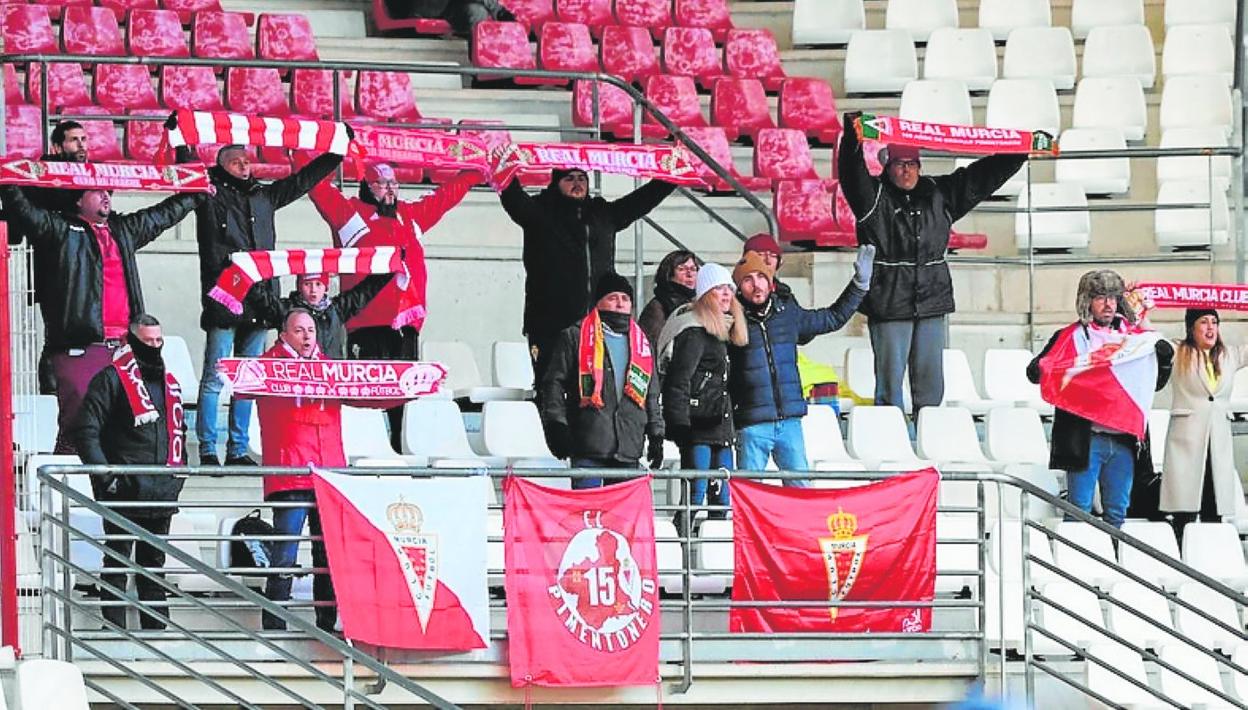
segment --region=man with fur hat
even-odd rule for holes
[[[732,272],[748,327],[748,342],[745,346],[729,345],[729,389],[737,435],[737,467],[743,470],[762,471],[770,458],[784,471],[806,471],[808,466],[800,420],[807,412],[797,364],[797,345],[818,335],[835,331],[848,322],[866,294],[871,278],[875,249],[874,245],[863,245],[858,251],[852,280],[831,307],[813,310],[804,309],[791,298],[778,297],[773,288],[774,271],[758,252],[749,251]],[[787,480],[785,485],[805,485],[805,481]]]
[[[655,179],[621,198],[610,201],[589,194],[589,175],[581,169],[553,170],[551,183],[534,198],[526,194],[518,180],[514,178],[500,193],[501,204],[511,219],[523,229],[523,260],[526,272],[523,331],[528,338],[537,381],[541,381],[551,347],[564,329],[578,322],[598,299],[593,298],[594,285],[615,268],[616,234],[657,207],[676,188],[674,184]]]
[[[658,384],[654,380],[654,359],[649,340],[631,315],[633,290],[628,280],[613,271],[602,275],[592,293],[595,305],[582,320],[561,332],[551,348],[549,364],[538,384],[538,401],[547,438],[552,453],[561,458],[570,457],[573,468],[637,468],[648,436],[661,438],[663,431]],[[602,478],[573,479],[573,488],[602,487]]]
[[[943,361],[948,315],[955,310],[951,276],[945,257],[953,224],[1007,181],[1028,160],[1025,154],[990,155],[950,174],[933,177],[922,175],[918,148],[891,144],[881,156],[885,175],[876,179],[868,170],[856,128],[861,112],[847,112],[838,155],[839,174],[843,192],[857,219],[858,243],[875,245],[878,251],[874,279],[860,310],[866,315],[874,356],[876,380],[875,404],[903,407],[903,378],[909,366],[911,392],[915,416],[923,406],[939,406],[944,396]]]
[[[1127,514],[1134,478],[1154,475],[1148,436],[1137,440],[1135,435],[1057,408],[1052,426],[1050,468],[1066,470],[1069,502],[1090,513],[1094,492],[1099,481],[1104,522],[1119,528]],[[1026,373],[1029,380],[1038,384],[1041,379],[1041,362],[1068,328],[1078,328],[1076,336],[1091,341],[1098,332],[1124,333],[1137,323],[1137,315],[1124,297],[1126,288],[1121,276],[1112,270],[1103,269],[1086,272],[1079,281],[1076,302],[1077,321],[1071,326],[1058,330],[1028,366]],[[1173,346],[1164,339],[1158,339],[1155,346],[1158,368],[1155,389],[1160,390],[1169,379],[1174,352]]]

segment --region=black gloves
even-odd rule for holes
[[[678,425],[674,426],[668,426],[666,430],[666,437],[682,448],[687,445],[691,436],[691,427],[687,425]]]
[[[857,118],[862,116],[862,111],[852,111],[843,113],[842,125],[847,130],[853,126]]]
[[[177,111],[171,112],[163,124],[165,128],[169,130],[175,130],[178,126]]]
[[[558,423],[548,423],[545,427],[545,433],[548,447],[553,455],[557,458],[562,459],[569,458],[571,454],[572,446],[571,434],[567,425]]]
[[[647,447],[646,458],[650,469],[656,470],[661,468],[664,460],[663,447],[663,437],[652,435],[647,436]]]

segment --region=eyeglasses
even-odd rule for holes
[[[372,183],[376,188],[381,189],[397,189],[400,184],[396,181],[376,181]]]
[[[890,162],[890,167],[895,166],[902,169],[917,170],[920,168],[920,161],[906,159],[908,160],[898,160]]]
[[[690,265],[683,265],[676,267],[675,272],[685,274],[694,274],[698,273],[699,267],[695,264]]]

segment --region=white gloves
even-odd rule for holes
[[[876,247],[870,244],[866,244],[859,247],[854,265],[854,269],[853,284],[864,291],[869,290],[873,269],[873,264],[876,251]]]

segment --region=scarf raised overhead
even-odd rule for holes
[[[1058,153],[1058,143],[1045,133],[1005,128],[997,128],[930,123],[889,116],[864,114],[854,123],[860,140],[875,140],[890,144],[907,145],[947,152],[973,154],[1028,153]]]
[[[160,192],[208,192],[211,186],[206,168],[201,164],[166,165],[162,166],[112,163],[80,163],[61,161],[44,161],[25,159],[16,159],[0,162],[0,184],[35,186],[60,189],[149,191]]]
[[[335,121],[282,117],[255,116],[219,111],[200,111],[180,110],[176,112],[177,126],[166,130],[158,156],[163,156],[169,163],[169,149],[190,145],[232,144],[267,147],[280,147],[346,155],[351,143],[346,123]]]
[[[578,352],[578,379],[580,390],[580,407],[600,409],[605,406],[602,395],[604,383],[605,343],[602,320],[597,309],[593,309],[581,323]],[[630,355],[623,394],[644,409],[646,397],[653,373],[653,356],[649,342],[639,325],[630,319],[629,330]]]
[[[134,416],[134,427],[157,421],[160,415],[152,400],[150,393],[143,379],[139,364],[129,346],[123,346],[114,353],[111,364],[116,370]],[[175,377],[166,369],[164,376],[165,412],[165,425],[168,441],[167,466],[180,466],[185,464],[185,421],[180,386]]]

